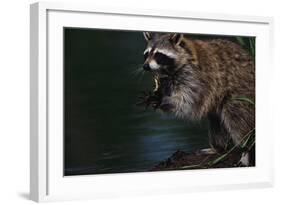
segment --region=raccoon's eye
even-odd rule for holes
[[[155,53],[154,57],[157,63],[161,65],[174,65],[174,59],[170,57],[165,55],[166,54],[158,53],[159,52]]]
[[[145,52],[144,55],[144,60],[146,60],[148,56],[148,52]]]

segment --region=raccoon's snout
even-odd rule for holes
[[[147,63],[146,62],[143,66],[143,70],[147,71],[151,71],[151,69],[150,65]]]

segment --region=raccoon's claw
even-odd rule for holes
[[[142,93],[141,91],[141,95],[138,97],[139,101],[135,104],[138,106],[145,106],[146,109],[150,106],[155,110],[159,107],[160,103],[158,97],[153,93],[151,91],[147,92],[143,91]]]
[[[135,104],[138,106],[145,106],[146,110],[149,105],[149,96],[144,90],[139,97],[138,95],[138,97],[139,101]]]

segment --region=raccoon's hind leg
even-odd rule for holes
[[[230,135],[235,145],[238,146],[245,140],[248,135],[248,134],[255,126],[255,112],[253,106],[245,104],[244,102],[242,103],[236,102],[232,102],[224,105],[222,112],[223,119],[225,126],[229,132]],[[255,164],[255,148],[253,147],[252,149],[242,154],[240,162],[243,166],[254,166]]]
[[[208,115],[209,125],[209,141],[211,148],[217,152],[217,153],[221,153],[226,151],[231,141],[231,139],[226,129],[219,116],[220,115],[214,114],[213,113]]]

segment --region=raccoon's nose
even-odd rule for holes
[[[146,63],[143,65],[143,69],[146,71],[150,71],[151,69],[148,63]]]

